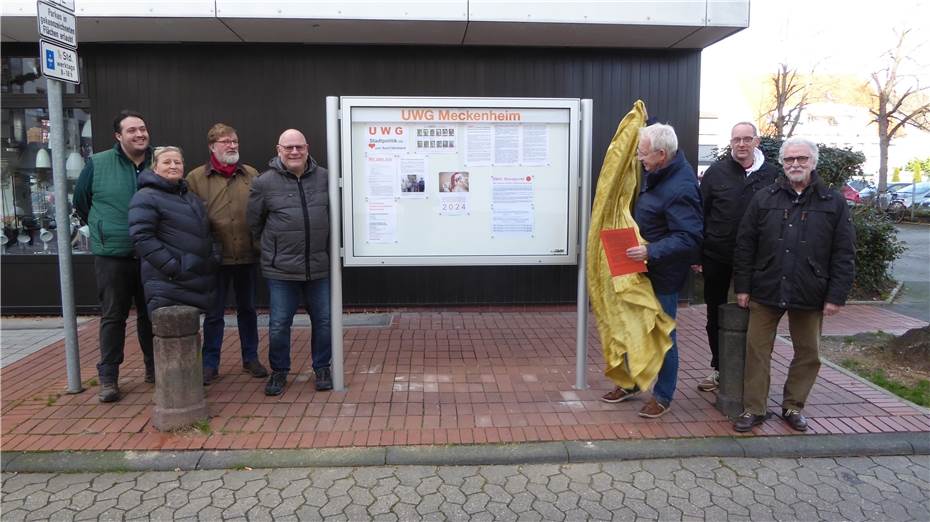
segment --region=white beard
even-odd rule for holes
[[[240,157],[238,152],[230,152],[223,155],[216,155],[217,160],[228,165],[232,165],[237,163]]]

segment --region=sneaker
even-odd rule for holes
[[[114,402],[119,401],[120,397],[118,386],[116,383],[102,383],[99,393],[98,398],[100,402],[105,403]]]
[[[270,396],[276,396],[282,394],[286,385],[288,373],[286,372],[272,372],[264,391],[265,395]]]
[[[316,376],[315,383],[315,389],[318,391],[325,391],[333,389],[333,383],[331,369],[328,367],[318,369],[314,370]]]
[[[209,385],[213,383],[217,380],[219,376],[217,368],[203,367],[203,383],[205,386]]]
[[[754,427],[763,424],[768,417],[767,414],[758,415],[747,412],[743,412],[733,423],[733,429],[737,432],[743,433],[751,431]]]
[[[243,371],[250,374],[252,377],[259,378],[264,378],[268,376],[268,371],[257,359],[252,361],[246,362],[243,363]]]
[[[782,417],[791,428],[802,433],[808,429],[808,423],[806,418],[801,414],[799,410],[791,409],[783,409]]]
[[[699,391],[707,392],[711,392],[717,390],[719,386],[719,373],[716,369],[705,379],[701,381],[697,387]]]
[[[633,398],[640,394],[640,390],[635,388],[631,390],[628,390],[618,386],[613,390],[602,396],[601,401],[609,403],[619,403]]]
[[[144,382],[151,384],[155,383],[155,371],[154,367],[146,367],[145,373]]]
[[[638,414],[640,417],[651,418],[658,418],[665,414],[670,409],[670,405],[667,406],[662,404],[653,398],[640,410]]]

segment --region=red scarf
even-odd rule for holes
[[[226,178],[231,178],[234,174],[238,167],[238,163],[231,164],[227,164],[220,162],[211,152],[210,159],[210,164],[212,169],[217,172],[221,174]]]

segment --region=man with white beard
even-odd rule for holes
[[[246,211],[251,184],[259,173],[255,168],[240,162],[239,141],[236,129],[218,122],[207,133],[210,161],[188,173],[187,182],[190,190],[204,200],[214,236],[222,242],[222,263],[217,274],[217,291],[214,305],[205,315],[203,337],[203,384],[208,385],[217,380],[224,332],[224,317],[228,286],[232,284],[236,297],[237,318],[243,371],[256,378],[266,378],[268,371],[258,360],[258,341],[257,318],[254,304],[255,294],[257,253],[254,248],[246,216]]]
[[[787,311],[793,352],[783,393],[781,417],[793,430],[806,431],[809,424],[801,412],[819,371],[819,347],[823,317],[836,314],[844,305],[854,279],[855,236],[850,214],[844,198],[838,191],[829,187],[815,172],[819,157],[817,145],[804,138],[790,137],[782,145],[778,155],[787,176],[755,194],[740,224],[734,255],[734,285],[738,306],[749,308],[743,398],[744,411],[733,423],[736,432],[747,432],[766,420],[772,350],[779,321]]]

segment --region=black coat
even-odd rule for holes
[[[695,173],[679,150],[669,164],[655,172],[645,173],[640,192],[634,208],[634,217],[642,236],[648,243],[647,274],[656,292],[662,294],[678,293],[687,277],[690,264],[697,261],[702,237],[702,211],[700,194]]]
[[[719,262],[731,265],[740,221],[755,193],[775,182],[778,172],[775,166],[765,161],[758,170],[747,176],[745,168],[729,155],[710,166],[703,176],[700,187],[703,203],[704,225],[704,235],[702,247],[702,255]]]
[[[330,268],[329,251],[329,235],[330,231],[329,212],[328,173],[326,169],[317,165],[313,159],[309,157],[305,171],[299,178],[287,170],[277,156],[270,160],[268,169],[252,182],[247,210],[247,217],[250,227],[253,241],[259,245],[262,273],[268,279],[302,281],[314,280],[328,277]]]
[[[741,222],[734,257],[734,288],[737,293],[748,293],[753,301],[782,309],[822,309],[825,302],[843,306],[854,280],[855,234],[849,210],[843,196],[825,185],[813,171],[811,183],[799,196],[791,187],[786,178],[782,177],[773,185],[756,193]]]
[[[147,169],[139,175],[139,190],[132,198],[129,209],[129,226],[136,253],[141,259],[141,271],[147,305],[149,312],[164,306],[186,305],[205,310],[211,306],[216,285],[215,275],[219,260],[220,246],[214,243],[207,214],[203,203],[197,196],[187,190],[187,182],[172,183]]]

